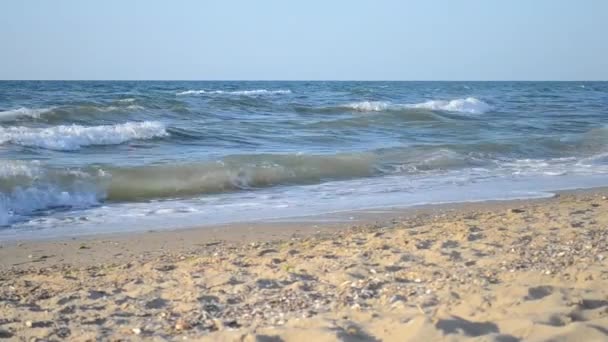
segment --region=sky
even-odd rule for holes
[[[599,0],[315,0],[298,1],[282,0],[115,0],[93,1],[71,0],[0,0],[0,79],[171,80],[608,80],[608,0]]]

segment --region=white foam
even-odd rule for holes
[[[291,90],[280,89],[278,90],[257,89],[253,90],[230,91],[216,90],[190,90],[179,92],[175,95],[181,96],[186,95],[216,94],[221,95],[223,94],[228,95],[249,96],[270,95],[291,94]]]
[[[375,112],[392,110],[415,109],[425,109],[439,111],[444,111],[475,114],[482,114],[489,111],[493,108],[488,104],[473,97],[462,99],[456,99],[448,101],[442,100],[433,100],[420,103],[410,104],[394,104],[390,102],[378,101],[366,101],[351,103],[342,106],[340,107],[352,109],[358,111],[377,111]]]
[[[102,112],[108,112],[124,110],[134,110],[132,111],[139,110],[143,110],[144,108],[143,106],[135,105],[127,105],[129,106],[121,107],[116,106],[98,107],[92,107],[94,110]]]
[[[37,147],[54,150],[77,150],[84,146],[101,145],[111,145],[120,144],[132,140],[141,140],[167,136],[168,134],[163,124],[159,122],[149,122],[130,122],[122,124],[97,126],[87,127],[78,125],[58,126],[46,128],[12,127],[4,128],[0,127],[0,144],[5,143],[10,143],[24,146]]]
[[[98,203],[98,194],[94,191],[66,191],[51,185],[41,185],[24,188],[16,188],[9,194],[0,193],[0,226],[9,224],[39,210],[61,207],[80,208],[84,208],[89,207]]]
[[[503,160],[497,163],[499,169],[497,173],[505,173],[516,176],[562,176],[567,175],[588,176],[604,174],[608,174],[608,165],[605,164],[607,154],[600,154],[580,159],[573,157],[567,157],[543,159],[521,159]]]
[[[359,102],[347,104],[341,107],[352,109],[358,111],[383,111],[396,108],[395,106],[389,102],[377,101],[362,101],[364,102]]]
[[[25,107],[20,107],[20,108],[4,111],[0,111],[0,120],[13,120],[20,117],[26,117],[39,118],[43,114],[50,112],[54,109],[54,107],[34,109]]]
[[[433,100],[422,103],[414,104],[408,106],[411,108],[419,108],[432,110],[436,110],[456,112],[476,114],[482,114],[489,111],[493,108],[488,104],[473,97],[469,97],[465,99],[457,99],[448,101],[440,100]]]
[[[39,118],[44,115],[52,112],[57,109],[72,110],[92,110],[100,112],[109,112],[126,110],[133,111],[146,109],[143,106],[132,104],[125,106],[115,106],[111,105],[107,106],[97,106],[67,107],[30,108],[22,107],[5,111],[0,111],[0,121],[14,120],[22,117]],[[136,99],[125,99],[116,101],[119,103],[132,103]]]
[[[67,170],[59,171],[46,168],[38,161],[0,160],[0,226],[6,225],[31,218],[30,216],[38,211],[56,208],[84,209],[98,204],[99,199],[106,197],[103,188],[99,186],[99,182],[104,176],[100,171],[96,176],[80,170]]]
[[[608,153],[600,153],[582,159],[578,161],[577,165],[584,165],[595,168],[604,167],[608,164]]]
[[[40,174],[40,168],[38,162],[30,162],[28,163],[23,161],[9,160],[0,160],[0,179],[4,179],[9,178],[22,176],[30,178],[33,178]]]

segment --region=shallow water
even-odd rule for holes
[[[372,207],[489,199],[539,197],[552,190],[608,185],[608,82],[4,82],[0,82],[0,237],[56,236],[217,223],[284,217]]]

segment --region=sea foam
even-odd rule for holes
[[[351,103],[341,106],[342,108],[346,108],[364,112],[369,111],[376,111],[374,112],[409,109],[425,109],[437,111],[443,111],[464,113],[477,114],[482,114],[491,110],[492,106],[484,102],[473,97],[469,97],[464,99],[444,100],[432,100],[424,102],[411,104],[394,104],[390,102],[380,101],[366,101]]]
[[[363,101],[361,102],[352,103],[341,106],[342,107],[352,109],[358,111],[384,111],[392,109],[404,108],[398,105],[394,105],[389,102],[379,101]]]
[[[448,101],[440,100],[433,100],[421,103],[410,105],[412,109],[413,108],[419,108],[433,110],[438,110],[456,112],[476,114],[482,114],[489,111],[493,108],[488,104],[473,97],[469,97],[465,99],[457,99]]]
[[[20,108],[3,111],[0,111],[0,120],[14,120],[20,117],[27,117],[38,118],[42,115],[46,113],[50,112],[55,109],[54,107],[34,109],[24,107],[20,107]]]
[[[256,89],[252,90],[229,91],[217,90],[190,90],[179,92],[175,95],[181,96],[186,95],[200,95],[207,94],[226,95],[249,96],[270,95],[291,94],[291,90],[285,89],[274,90],[260,89]]]
[[[29,162],[13,160],[0,160],[0,180],[9,178],[18,177],[23,177],[34,178],[40,173],[40,169],[37,162]]]
[[[47,115],[66,113],[85,114],[88,112],[99,112],[103,113],[107,112],[140,111],[145,109],[143,106],[131,104],[134,99],[118,100],[116,105],[105,105],[101,104],[69,106],[65,106],[42,108],[33,108],[21,107],[4,111],[0,111],[0,121],[11,121],[27,117],[37,119]]]
[[[133,111],[142,110],[146,109],[142,106],[138,105],[130,105],[121,107],[117,106],[94,106],[88,107],[92,110],[98,111],[101,112],[106,112],[119,111],[126,110]]]
[[[37,211],[52,208],[66,207],[73,208],[85,208],[94,205],[98,203],[98,194],[93,191],[67,191],[50,184],[44,184],[35,186],[14,189],[11,193],[0,193],[0,226],[7,225],[23,217],[31,214]]]
[[[77,125],[56,126],[47,128],[11,127],[6,128],[0,127],[0,144],[6,143],[10,143],[23,146],[34,147],[55,150],[77,150],[85,146],[100,145],[111,145],[120,144],[132,140],[137,140],[150,139],[169,135],[161,122],[147,121],[145,122],[130,122],[122,124],[111,125],[93,126],[89,127]]]
[[[97,184],[103,175],[99,174],[96,178],[86,173],[75,170],[54,170],[45,168],[39,161],[0,160],[0,227],[20,220],[38,211],[56,208],[84,208],[96,204],[103,194]]]

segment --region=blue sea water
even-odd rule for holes
[[[551,190],[608,185],[608,82],[162,82],[109,82],[0,81],[0,239],[72,235],[209,224],[310,215],[353,209],[461,201],[538,197]]]

